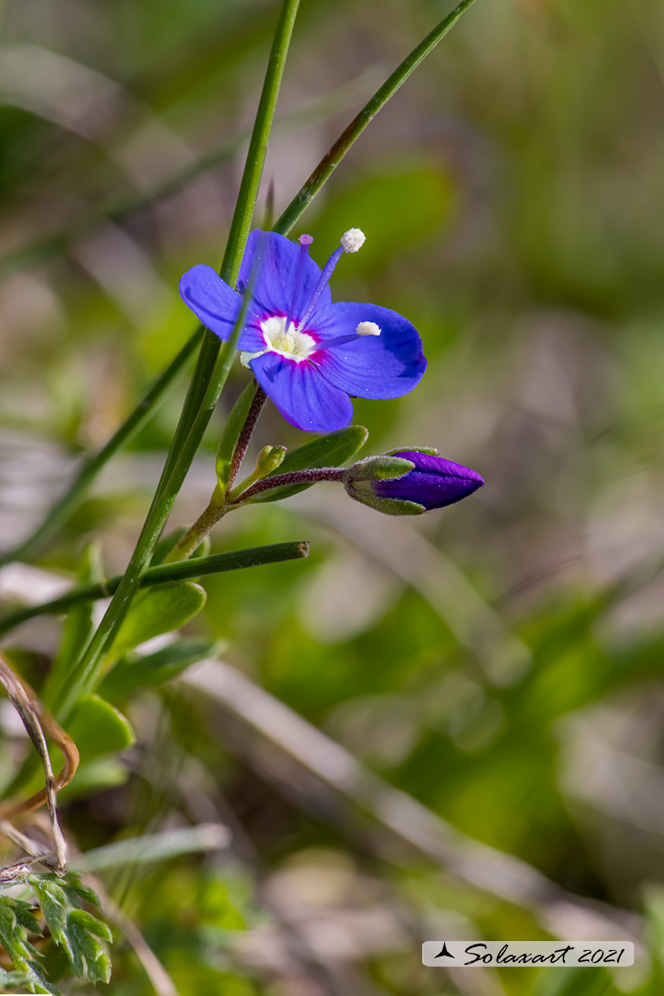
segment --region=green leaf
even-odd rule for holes
[[[46,923],[55,942],[64,949],[71,960],[72,954],[71,946],[67,933],[67,909],[68,903],[66,893],[59,883],[49,878],[35,876],[31,878],[30,883],[38,898]]]
[[[30,983],[30,974],[20,971],[14,971],[8,972],[0,967],[0,985],[4,992],[5,988],[20,989],[26,989]]]
[[[64,789],[60,792],[58,797],[69,802],[73,799],[84,798],[93,793],[120,787],[128,781],[130,774],[126,766],[109,756],[93,760],[79,768],[73,781]]]
[[[70,905],[79,907],[82,901],[94,906],[101,907],[100,899],[94,890],[81,882],[80,875],[74,872],[69,872],[64,879],[60,879],[60,883],[67,895]]]
[[[127,698],[147,689],[155,687],[177,676],[196,662],[219,651],[220,647],[218,642],[200,639],[181,641],[154,653],[141,658],[124,658],[118,662],[102,681],[98,689],[98,694],[111,702],[116,702]]]
[[[14,968],[18,972],[0,974],[0,982],[19,977],[21,986],[35,993],[59,995],[59,990],[44,979],[35,960],[40,957],[38,951],[27,939],[25,921],[26,923],[27,904],[8,897],[0,897],[0,941]],[[36,933],[41,933],[38,923]],[[16,985],[13,980],[7,984]]]
[[[18,899],[10,899],[16,918],[17,923],[31,932],[37,934],[41,933],[41,927],[38,921],[34,915],[30,904]]]
[[[86,973],[91,982],[101,981],[108,984],[111,976],[111,964],[109,956],[97,937],[101,937],[108,942],[112,942],[112,935],[108,926],[86,911],[73,909],[68,916],[68,934],[72,949],[72,968],[76,976],[82,978]]]
[[[27,941],[25,929],[18,923],[12,900],[3,896],[0,900],[0,941],[11,960],[14,967],[25,971],[30,968],[30,964],[33,958],[37,953],[31,944]]]
[[[80,907],[83,901],[90,905],[100,907],[101,905],[99,897],[92,888],[82,883],[80,873],[69,871],[64,877],[53,873],[44,873],[29,876],[26,880],[28,885],[38,894],[38,889],[45,883],[56,883],[66,895],[66,899],[71,907]]]
[[[351,425],[346,428],[318,437],[287,453],[278,470],[266,478],[310,468],[321,468],[327,466],[339,467],[353,457],[365,443],[368,437],[368,429],[358,425]],[[301,484],[278,487],[261,493],[249,499],[247,503],[255,503],[280,500],[307,489],[312,484]]]
[[[169,582],[155,586],[137,598],[122,625],[111,650],[113,658],[121,657],[134,647],[154,637],[181,627],[201,611],[206,601],[206,592],[199,584],[188,582]]]
[[[69,917],[70,923],[75,922],[76,928],[93,934],[111,944],[113,940],[112,931],[108,925],[87,911],[81,910],[73,910]]]
[[[81,755],[81,763],[85,764],[101,756],[125,750],[135,742],[135,736],[132,728],[127,719],[112,705],[95,694],[83,698],[78,702],[67,725],[67,732],[74,741]]]

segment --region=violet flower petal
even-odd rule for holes
[[[371,304],[340,302],[323,309],[317,308],[311,323],[314,331],[320,338],[320,349],[310,358],[329,382],[351,395],[373,399],[386,399],[400,397],[412,391],[420,381],[427,367],[420,337],[413,325],[399,314],[389,309]],[[364,322],[374,322],[380,329],[380,335],[355,336],[357,326]]]
[[[382,498],[392,498],[416,502],[428,509],[441,508],[459,501],[471,494],[484,485],[484,480],[478,473],[467,467],[446,459],[413,451],[402,451],[391,455],[412,461],[416,468],[401,478],[370,482],[372,489],[376,495]]]
[[[350,423],[352,416],[352,404],[347,394],[331,384],[309,363],[305,361],[299,363],[272,352],[267,352],[251,360],[250,366],[260,385],[287,421],[302,431],[324,433],[342,428]]]
[[[212,267],[198,263],[182,276],[179,286],[181,296],[190,309],[194,312],[204,325],[223,340],[227,340],[232,332],[242,303],[240,295],[224,282]]]
[[[289,314],[296,325],[303,314],[321,275],[321,269],[306,252],[302,255],[301,247],[278,233],[255,230],[250,233],[239,274],[238,287],[241,292],[252,283],[254,266],[256,270],[252,293],[256,313],[261,312],[264,317],[279,315],[284,317]],[[321,303],[327,305],[331,300],[331,293],[328,285],[322,292]]]

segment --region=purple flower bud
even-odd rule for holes
[[[439,457],[415,451],[399,451],[390,455],[412,461],[416,467],[404,476],[397,478],[371,481],[370,485],[375,495],[381,498],[394,499],[418,503],[428,510],[443,507],[457,502],[471,494],[484,484],[483,478],[476,472],[464,466]]]

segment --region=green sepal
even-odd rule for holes
[[[415,465],[412,461],[402,458],[384,455],[370,457],[360,461],[348,470],[346,478],[349,482],[360,481],[370,481],[401,478],[414,469]]]
[[[156,585],[137,598],[122,625],[111,650],[112,660],[121,657],[128,651],[154,637],[177,629],[184,625],[201,611],[206,601],[206,591],[199,585],[190,581],[172,581]]]
[[[102,756],[117,753],[126,749],[134,744],[136,739],[134,732],[128,720],[112,705],[96,694],[83,697],[78,701],[66,726],[67,732],[78,748],[81,759],[81,766]]]
[[[415,446],[405,445],[407,446],[402,446],[386,451],[385,455],[390,456],[404,452],[414,452],[421,453],[425,455],[435,456],[439,456],[439,451],[436,447],[420,446]]]
[[[346,490],[350,497],[382,513],[390,515],[419,515],[426,511],[425,507],[418,503],[405,500],[379,497],[372,492],[359,489],[349,486]]]
[[[98,694],[111,702],[122,701],[138,693],[157,686],[177,676],[203,658],[221,652],[220,642],[199,639],[181,641],[166,647],[154,653],[138,659],[134,656],[123,657],[105,677],[98,688]]]
[[[364,426],[352,425],[343,429],[320,436],[287,453],[275,474],[284,474],[312,468],[338,467],[354,457],[368,439],[368,431]],[[297,484],[277,487],[261,492],[249,499],[247,503],[255,503],[277,501],[303,491],[312,486],[311,484]]]
[[[228,485],[233,454],[240,436],[242,429],[245,424],[257,390],[257,383],[253,379],[247,386],[237,400],[229,416],[218,447],[215,466],[218,486],[222,497]]]

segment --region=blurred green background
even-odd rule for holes
[[[418,391],[398,402],[355,402],[356,421],[371,430],[365,454],[419,442],[480,471],[487,486],[465,503],[411,521],[382,518],[325,484],[281,505],[250,508],[220,524],[213,538],[218,551],[289,539],[312,539],[310,559],[206,580],[208,603],[186,634],[225,641],[218,689],[175,683],[137,697],[126,708],[138,742],[119,757],[109,755],[72,786],[64,822],[83,851],[136,835],[213,821],[230,826],[232,846],[103,873],[106,889],[144,935],[182,996],[322,996],[661,993],[664,926],[663,613],[664,516],[664,6],[656,0],[480,0],[373,123],[296,229],[314,235],[313,257],[324,263],[344,229],[362,227],[367,246],[340,264],[332,288],[336,300],[369,300],[404,313],[421,331],[430,367]],[[0,533],[4,548],[29,531],[67,481],[81,454],[102,445],[191,333],[195,322],[176,294],[179,275],[197,261],[219,265],[278,7],[258,0],[91,4],[78,0],[22,0],[3,3],[0,51],[0,362]],[[448,8],[432,0],[307,0],[296,27],[256,222],[270,225],[362,103]],[[184,381],[128,450],[113,463],[33,574],[4,568],[0,595],[26,597],[53,574],[74,577],[86,542],[97,539],[108,574],[124,568],[183,402]],[[421,968],[419,942],[437,937],[535,940],[546,936],[613,940],[633,933],[641,939],[635,968],[456,972]],[[223,419],[247,378],[238,365],[172,517],[174,527],[195,519],[214,486],[213,454]],[[58,619],[25,626],[4,641],[14,661],[38,687],[62,638]],[[139,996],[154,991],[119,930],[110,993]],[[304,438],[268,407],[254,442],[298,446]],[[10,769],[23,743],[4,712],[4,772]],[[469,837],[499,851],[478,853]]]

